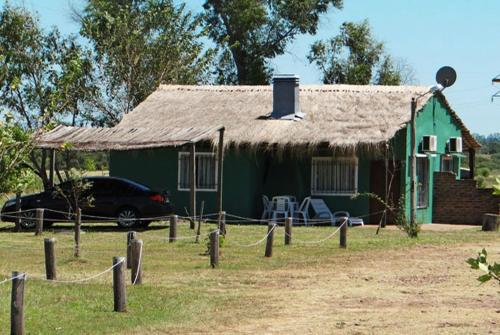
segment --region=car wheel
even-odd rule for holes
[[[139,220],[139,213],[133,208],[129,207],[125,207],[125,208],[120,209],[117,214],[118,221],[117,223],[120,227],[125,228],[130,228],[138,224]]]
[[[34,210],[30,210],[21,214],[21,220],[20,222],[21,228],[26,230],[30,229],[34,229],[36,226],[36,214]]]

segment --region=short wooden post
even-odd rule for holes
[[[126,298],[125,275],[125,257],[119,257],[115,256],[113,259],[113,283],[114,305],[114,312],[126,312]]]
[[[80,257],[80,250],[81,222],[81,209],[77,207],[76,213],[76,217],[74,231],[74,240],[75,244],[74,249],[74,257]]]
[[[42,235],[43,231],[44,210],[43,208],[37,208],[36,211],[36,225],[35,236]]]
[[[284,244],[287,245],[291,244],[292,238],[292,234],[293,218],[290,217],[286,219],[285,224],[285,229]]]
[[[134,231],[129,231],[127,234],[127,257],[126,255],[127,260],[126,265],[127,269],[131,269],[132,267],[132,249],[131,245],[132,241],[136,239],[137,237],[137,233]]]
[[[340,244],[340,248],[346,248],[347,246],[347,233],[348,219],[347,217],[343,217],[342,219],[341,217],[342,222],[340,230],[340,236],[339,234]]]
[[[54,238],[45,238],[44,241],[45,260],[46,276],[47,280],[56,280],[56,270],[55,249],[55,245],[56,239]]]
[[[170,217],[169,236],[169,242],[172,243],[176,241],[177,233],[177,227],[178,219],[178,215],[171,215]]]
[[[144,258],[143,251],[143,241],[135,239],[131,241],[132,261],[131,277],[131,281],[133,285],[137,285],[142,284],[142,270],[143,256]]]
[[[222,212],[219,212],[218,224],[220,233],[221,234],[225,236],[226,234],[226,212],[224,211],[220,211]]]
[[[12,272],[12,278],[16,278],[12,280],[11,309],[11,335],[24,335],[24,295],[25,277],[25,273],[14,271],[16,272]]]
[[[219,258],[219,231],[217,230],[210,233],[210,264],[212,268],[214,268],[218,266]]]
[[[22,214],[20,213],[21,209],[21,193],[19,192],[16,193],[16,198],[15,209],[17,213],[16,212],[15,225],[15,230],[16,232],[20,232],[21,230],[21,218]]]
[[[273,245],[274,235],[274,231],[275,223],[273,222],[269,222],[268,227],[268,232],[266,244],[265,253],[265,257],[272,257]]]

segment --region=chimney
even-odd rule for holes
[[[297,75],[289,74],[282,74],[273,76],[273,110],[270,117],[274,119],[295,120],[301,120],[305,115],[300,111],[299,92],[299,78]]]

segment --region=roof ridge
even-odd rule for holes
[[[378,92],[385,93],[392,92],[396,93],[427,90],[427,86],[405,85],[396,86],[382,85],[358,85],[336,84],[326,84],[320,85],[316,84],[308,85],[301,84],[299,87],[300,91],[331,92]],[[209,91],[232,92],[245,92],[272,91],[272,85],[181,85],[161,84],[158,90],[169,91]]]

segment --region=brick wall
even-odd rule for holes
[[[492,195],[493,189],[483,189],[477,188],[476,181],[468,179],[462,180],[456,180],[454,174],[446,172],[434,172],[433,213],[433,222],[440,223],[465,224],[481,224],[482,218],[482,214],[487,213],[500,214],[500,196],[496,196]]]

